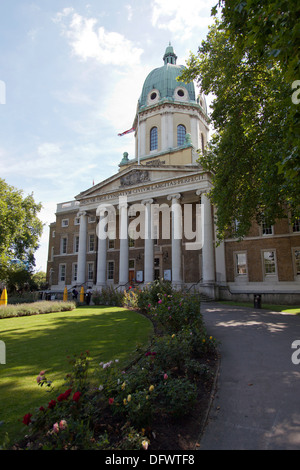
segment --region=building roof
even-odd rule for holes
[[[176,101],[176,97],[175,90],[179,88],[177,87],[184,88],[188,91],[188,101],[196,103],[195,87],[193,82],[187,84],[176,79],[181,73],[185,66],[176,64],[177,57],[171,45],[169,45],[166,49],[165,53],[163,57],[164,63],[163,67],[156,68],[149,73],[144,83],[141,96],[140,97],[138,105],[139,109],[152,104],[148,97],[153,95],[153,105],[160,101],[168,100],[169,101]],[[180,95],[178,95],[179,100],[180,102]],[[153,94],[149,93],[153,90]]]

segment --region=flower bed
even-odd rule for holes
[[[125,298],[125,303],[128,307],[139,308],[152,319],[156,328],[156,333],[149,350],[141,352],[140,359],[125,370],[120,369],[118,359],[99,364],[98,377],[99,385],[96,390],[91,388],[88,371],[89,359],[88,352],[72,359],[73,372],[66,377],[66,387],[52,398],[44,408],[26,414],[23,419],[28,437],[25,441],[17,444],[13,448],[52,449],[69,449],[130,450],[163,448],[159,440],[164,426],[168,425],[169,430],[174,427],[174,432],[179,433],[176,424],[188,419],[193,409],[201,404],[202,394],[211,377],[216,345],[215,339],[207,335],[200,312],[200,306],[196,297],[175,290],[167,283],[155,283],[144,291],[131,291]],[[53,385],[42,370],[37,379],[38,385],[52,389]],[[177,449],[175,441],[170,449]]]

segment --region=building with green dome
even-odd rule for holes
[[[211,205],[208,195],[213,183],[213,175],[203,169],[201,165],[201,157],[209,138],[209,123],[205,96],[198,94],[194,83],[184,83],[179,79],[183,66],[177,64],[177,57],[170,43],[165,50],[160,66],[151,71],[146,78],[137,101],[136,112],[130,132],[134,132],[135,142],[135,155],[131,156],[124,152],[115,174],[80,193],[74,199],[57,205],[56,220],[50,227],[49,250],[47,272],[49,287],[55,295],[61,295],[66,285],[69,290],[82,287],[100,291],[107,287],[125,289],[133,285],[145,286],[157,279],[169,280],[178,289],[183,287],[197,291],[211,299],[237,299],[252,300],[254,295],[263,295],[263,300],[286,303],[292,300],[300,302],[300,224],[290,225],[288,219],[272,226],[254,224],[249,235],[241,242],[231,238],[217,245],[214,220],[217,209]]]

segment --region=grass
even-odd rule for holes
[[[284,305],[270,304],[266,304],[262,303],[261,308],[267,310],[277,312],[287,313],[291,314],[300,315],[300,306]],[[218,301],[223,304],[236,306],[249,307],[253,308],[254,307],[253,303],[249,302],[244,302],[224,301]]]
[[[23,436],[24,428],[22,421],[24,414],[31,412],[39,406],[47,404],[50,399],[57,397],[59,388],[64,386],[64,377],[70,369],[67,356],[79,355],[83,351],[89,350],[92,360],[90,369],[95,370],[99,362],[117,359],[124,365],[134,359],[137,343],[147,345],[153,334],[153,330],[151,322],[143,316],[135,312],[118,307],[86,307],[67,312],[51,313],[42,315],[3,319],[0,320],[0,340],[5,341],[6,351],[6,364],[0,364],[0,388],[1,392],[0,411],[0,447],[7,432],[11,442]],[[48,393],[37,385],[36,378],[41,370],[47,370],[47,379],[54,380],[55,392]]]

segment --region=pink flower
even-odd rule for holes
[[[38,374],[41,376],[45,375],[45,372],[47,372],[43,370]]]
[[[167,380],[168,378],[168,376],[166,372],[164,375],[164,380]]]
[[[172,309],[170,308],[172,307],[168,306],[168,310]]]
[[[161,298],[158,302],[158,304],[161,304],[162,302]]]
[[[36,379],[37,383],[39,383],[43,380],[43,376],[42,378],[39,374],[39,377],[38,375]]]
[[[61,420],[59,423],[59,428],[62,430],[67,428],[67,424],[66,420]]]
[[[109,405],[113,405],[114,401],[114,398],[109,398]]]
[[[54,423],[53,427],[53,431],[54,433],[58,433],[59,431],[59,426],[57,422],[55,423]]]

